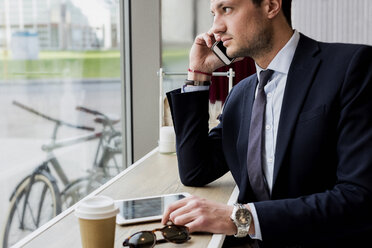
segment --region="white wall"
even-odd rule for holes
[[[332,42],[362,43],[372,45],[372,0],[293,0],[292,11],[292,15],[293,27],[306,35],[318,40]]]

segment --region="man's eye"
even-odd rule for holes
[[[231,12],[232,8],[228,7],[224,7],[222,8],[225,13],[227,13]]]

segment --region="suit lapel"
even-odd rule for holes
[[[279,123],[275,156],[275,162],[273,180],[273,189],[274,191],[276,181],[281,167],[290,141],[293,133],[298,116],[301,110],[308,91],[312,83],[319,64],[320,60],[314,57],[315,54],[319,49],[317,42],[308,38],[302,34],[292,62],[289,71],[284,95]]]
[[[248,179],[247,168],[247,157],[248,139],[250,122],[251,116],[251,112],[253,104],[255,91],[257,82],[257,77],[255,74],[247,83],[247,84],[244,88],[244,96],[242,104],[241,113],[239,113],[241,116],[240,124],[239,133],[236,146],[238,152],[240,169],[241,171],[241,178],[239,186],[240,193],[239,196],[239,200],[241,201],[249,194],[250,188],[250,184]]]
[[[252,105],[253,107],[254,96],[257,83],[257,77],[258,76],[254,75],[251,80],[247,82],[247,86],[244,89],[244,94],[242,111],[241,116],[239,133],[237,143],[238,154],[242,154],[239,156],[240,162],[240,164],[244,164],[244,168],[246,168],[247,158],[248,139],[250,124]]]

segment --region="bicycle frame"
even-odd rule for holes
[[[62,182],[63,182],[64,186],[67,186],[70,182],[53,152],[56,149],[65,147],[85,142],[102,137],[103,132],[97,132],[90,134],[82,135],[77,137],[64,139],[62,140],[56,140],[57,135],[59,127],[62,126],[58,123],[57,122],[54,128],[50,144],[42,145],[42,150],[46,152],[47,152],[47,161],[51,163],[55,171]]]
[[[42,145],[42,150],[46,152],[50,152],[56,149],[72,145],[88,141],[99,138],[100,137],[103,135],[103,132],[95,132],[95,133],[83,135],[77,137],[54,141],[56,140],[53,140],[52,144]]]
[[[105,135],[102,135],[97,146],[94,162],[94,165],[98,168],[103,168],[107,159],[107,156],[109,156],[109,154],[118,153],[122,152],[116,148],[109,145],[110,142],[112,138],[113,138],[120,135],[121,137],[121,133],[119,132],[115,132],[111,134],[109,133],[111,132],[105,132]],[[102,154],[101,157],[100,155],[100,149]],[[105,137],[108,137],[107,141],[106,139],[105,141]],[[102,147],[101,149],[99,148]]]
[[[104,169],[107,162],[113,154],[120,153],[121,149],[110,146],[111,139],[117,136],[121,136],[121,132],[115,130],[114,126],[120,119],[116,120],[110,118],[106,115],[100,112],[79,106],[76,109],[83,112],[97,116],[95,122],[102,124],[102,131],[65,139],[57,140],[58,131],[61,125],[90,131],[94,131],[94,128],[72,124],[51,117],[41,113],[25,105],[13,100],[13,104],[25,110],[55,123],[50,142],[51,143],[42,145],[42,150],[47,153],[47,162],[50,162],[58,176],[63,183],[65,187],[70,183],[60,164],[53,153],[53,150],[96,139],[99,139],[94,160],[94,167],[97,168]]]
[[[113,154],[121,153],[121,148],[116,146],[114,147],[110,145],[112,139],[119,136],[121,137],[121,133],[114,128],[114,124],[118,123],[120,119],[116,120],[111,118],[104,114],[100,112],[92,110],[82,107],[77,107],[78,110],[91,114],[98,116],[95,120],[95,122],[102,124],[103,128],[102,135],[101,135],[98,143],[94,160],[94,168],[98,168],[103,170],[104,174],[106,174],[105,168],[106,164]],[[116,169],[119,171],[119,168]]]
[[[46,198],[52,199],[54,208],[52,217],[61,212],[63,204],[68,207],[73,204],[82,197],[90,190],[94,189],[113,176],[106,172],[111,168],[115,168],[120,169],[113,155],[121,152],[121,142],[118,147],[116,137],[120,137],[119,141],[121,141],[121,132],[117,131],[113,126],[121,120],[119,119],[111,118],[97,111],[81,107],[77,107],[78,110],[92,114],[97,116],[95,122],[102,124],[102,131],[81,135],[77,137],[62,139],[57,139],[58,130],[62,125],[84,130],[94,131],[94,128],[90,127],[76,125],[59,120],[46,115],[20,103],[14,101],[13,104],[41,117],[55,123],[50,141],[46,144],[42,145],[42,149],[46,154],[46,159],[18,184],[11,195],[10,201],[12,204],[10,208],[6,225],[4,242],[8,242],[9,232],[15,209],[21,211],[18,215],[18,230],[35,230],[29,228],[27,219],[32,219],[36,229],[45,219],[45,217],[50,218],[45,213],[44,203]],[[57,149],[93,140],[98,139],[98,144],[94,159],[93,170],[89,171],[89,176],[81,177],[70,181],[58,160],[53,151]],[[37,208],[32,207],[29,202],[36,201]],[[108,164],[112,157],[114,162],[114,167]],[[63,184],[63,191],[58,186],[57,181]],[[42,193],[36,198],[32,192]],[[96,170],[102,168],[103,174]],[[31,209],[36,209],[33,215]],[[48,191],[52,194],[50,198]]]

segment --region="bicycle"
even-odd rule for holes
[[[8,248],[57,215],[64,209],[69,207],[117,174],[124,168],[120,159],[116,158],[121,154],[122,147],[121,136],[121,132],[116,130],[114,125],[120,122],[119,118],[110,117],[98,111],[79,106],[75,109],[95,116],[94,121],[102,126],[102,130],[98,132],[94,132],[95,128],[84,126],[76,125],[50,117],[14,100],[13,104],[29,112],[37,115],[49,121],[54,122],[54,127],[50,143],[43,145],[42,150],[47,154],[46,158],[33,172],[18,183],[11,195],[10,200],[10,204],[3,231],[3,235],[2,244],[3,248]],[[88,171],[88,176],[78,178],[71,181],[69,180],[57,158],[52,152],[56,149],[92,140],[98,138],[98,143],[92,169]],[[61,140],[57,140],[57,135],[58,131],[61,126],[65,126],[92,132],[92,133],[73,138]],[[60,189],[57,178],[63,183],[63,190]]]

